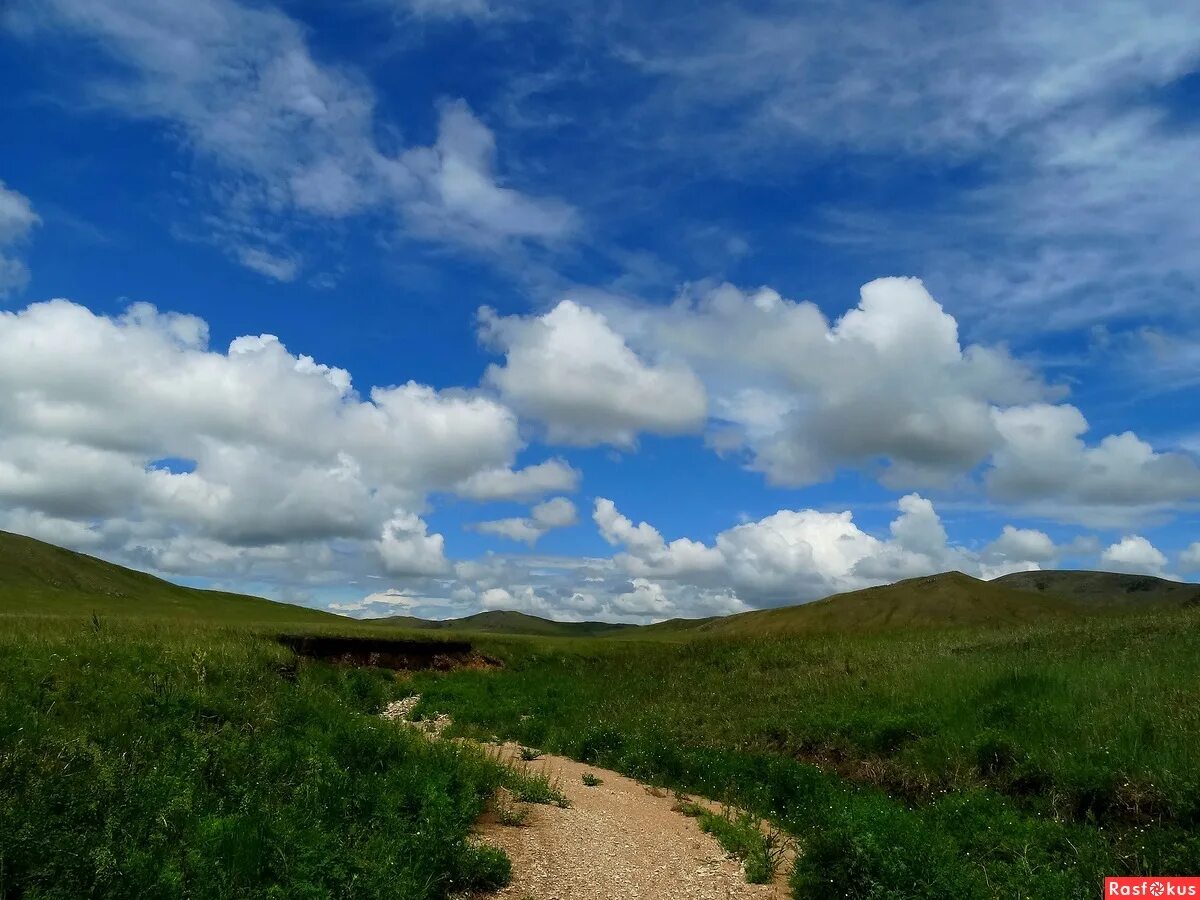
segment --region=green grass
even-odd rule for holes
[[[742,861],[747,882],[754,884],[770,883],[774,880],[784,847],[778,835],[772,832],[764,833],[757,817],[744,812],[738,813],[726,809],[718,813],[701,810],[695,815],[702,830],[713,835],[725,850]]]
[[[450,713],[467,733],[496,734],[652,782],[708,796],[771,819],[799,838],[803,853],[792,883],[801,897],[1093,897],[1104,873],[1200,873],[1200,614],[1180,611],[986,629],[694,640],[686,643],[496,641],[486,649],[507,661],[504,670],[417,676],[426,708]]]
[[[744,613],[691,626],[692,633],[733,637],[750,637],[788,633],[828,633],[857,634],[869,632],[1013,625],[1077,618],[1088,611],[1056,596],[1035,594],[976,579],[958,572],[949,572],[836,595],[812,603]]]
[[[1200,874],[1200,609],[1162,609],[1187,603],[1186,589],[1070,575],[1073,600],[948,574],[846,595],[804,607],[622,630],[560,628],[507,615],[482,620],[488,629],[537,631],[533,638],[484,637],[481,649],[506,661],[502,670],[419,674],[402,687],[390,673],[292,662],[270,635],[280,629],[379,635],[386,627],[253,598],[190,589],[27,539],[0,533],[0,897],[437,897],[507,881],[508,859],[467,839],[469,826],[501,784],[516,802],[566,803],[558,786],[539,773],[511,770],[457,742],[432,742],[375,716],[388,700],[419,690],[425,714],[451,713],[461,731],[487,739],[496,734],[660,785],[717,799],[747,814],[720,816],[681,804],[745,863],[750,878],[765,879],[778,847],[756,825],[764,818],[796,837],[800,850],[790,884],[801,898],[1082,898],[1095,896],[1104,874]],[[458,625],[421,632],[434,638],[468,631]],[[1116,588],[1139,596],[1138,601],[1105,599]],[[1133,604],[1138,616],[1094,612]]]
[[[505,786],[511,794],[513,799],[519,802],[552,805],[564,808],[570,807],[570,802],[559,788],[557,783],[549,778],[546,774],[532,771],[526,766],[521,768],[510,768],[505,771],[503,781]]]
[[[498,851],[472,845],[467,831],[504,776],[500,765],[472,747],[431,741],[375,715],[400,689],[392,673],[304,663],[296,669],[284,648],[244,630],[188,628],[155,624],[7,619],[0,635],[0,897],[336,897],[441,898],[448,893],[507,882],[509,861]]]

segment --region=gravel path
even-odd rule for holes
[[[497,749],[503,760],[546,773],[573,804],[570,809],[528,804],[528,825],[512,827],[486,821],[478,829],[481,840],[505,850],[513,861],[513,882],[493,897],[517,900],[732,900],[736,898],[784,899],[787,895],[782,874],[775,885],[747,885],[739,861],[729,858],[713,838],[701,831],[695,820],[673,811],[674,800],[669,796],[655,796],[641,784],[616,773],[586,766],[561,757],[544,756],[528,764],[519,760],[519,747],[508,743]],[[586,787],[580,777],[588,771],[604,780],[600,786]]]

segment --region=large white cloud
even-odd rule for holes
[[[29,281],[29,271],[23,260],[15,252],[28,238],[32,231],[40,222],[40,218],[34,211],[32,205],[26,196],[6,186],[4,181],[0,179],[0,300],[24,288]]]
[[[220,177],[200,179],[211,183],[224,215],[213,238],[241,263],[269,277],[286,281],[296,277],[302,262],[280,231],[285,211],[315,219],[341,219],[373,208],[394,209],[413,233],[490,248],[511,240],[556,241],[575,230],[578,215],[562,201],[527,196],[501,183],[494,167],[494,136],[461,101],[443,108],[435,145],[394,151],[381,145],[378,135],[390,127],[376,118],[376,94],[355,69],[319,62],[309,50],[304,27],[275,7],[224,0],[196,0],[184,4],[139,0],[56,0],[38,4],[22,0],[9,11],[9,22],[19,34],[65,31],[85,38],[108,53],[117,71],[87,79],[94,99],[131,117],[161,120],[200,158],[216,165]]]
[[[1189,573],[1200,572],[1200,542],[1195,542],[1188,546],[1180,555],[1179,561],[1181,570]]]
[[[1034,369],[1014,358],[1004,345],[961,345],[956,322],[915,278],[883,278],[863,286],[858,305],[831,323],[814,303],[789,301],[767,287],[749,293],[729,285],[689,287],[671,306],[656,306],[593,293],[591,300],[604,315],[605,326],[638,355],[679,360],[701,379],[710,398],[709,443],[720,453],[741,455],[773,484],[802,485],[826,480],[839,470],[852,467],[873,473],[887,486],[900,489],[969,487],[979,479],[995,500],[1018,504],[1051,518],[1111,525],[1133,521],[1200,497],[1200,465],[1187,453],[1158,451],[1132,433],[1102,437],[1095,445],[1083,442],[1089,424],[1077,408],[1058,401],[1065,390],[1045,384]],[[527,366],[528,380],[555,368],[532,355]]]
[[[993,411],[996,426],[1003,439],[987,477],[988,490],[997,500],[1023,503],[1052,516],[1081,519],[1092,524],[1124,520],[1130,514],[1166,510],[1200,496],[1200,466],[1191,456],[1178,452],[1156,452],[1153,447],[1130,432],[1104,437],[1096,446],[1088,446],[1081,437],[1089,430],[1085,417],[1074,406],[1037,404]]]
[[[1105,568],[1114,571],[1168,577],[1165,571],[1168,562],[1166,556],[1144,537],[1139,535],[1127,535],[1119,541],[1106,548],[1101,555],[1101,562]]]
[[[1003,568],[993,566],[981,555],[951,544],[931,501],[912,493],[898,500],[899,515],[890,525],[891,538],[883,540],[859,529],[849,511],[781,510],[758,521],[741,524],[718,534],[711,546],[685,538],[667,542],[653,526],[644,522],[635,525],[606,498],[597,499],[593,516],[604,539],[625,549],[614,557],[615,566],[637,579],[688,586],[705,592],[722,591],[753,608],[809,601],[833,593],[953,569],[988,578],[1018,568],[1037,568],[1037,560],[1019,552],[1010,534]],[[1031,550],[1039,555],[1045,548],[1038,546]]]
[[[725,451],[744,446],[751,455],[751,465],[777,484],[800,485],[826,479],[841,465],[882,466],[888,484],[917,486],[948,483],[982,462],[1000,441],[991,413],[992,406],[1040,399],[1049,392],[1028,368],[1015,361],[1003,347],[960,346],[957,324],[914,278],[885,278],[863,286],[859,305],[831,324],[814,303],[787,301],[769,288],[747,293],[728,285],[690,290],[667,309],[611,303],[611,319],[637,348],[662,347],[687,360],[703,376],[713,398],[714,414],[726,424],[714,432],[714,445]]]
[[[0,507],[11,520],[35,524],[42,533],[75,534],[86,522],[110,549],[139,553],[161,569],[195,572],[207,561],[237,569],[231,559],[254,548],[263,564],[316,541],[375,542],[385,567],[392,573],[433,574],[446,568],[441,535],[430,535],[417,515],[430,491],[452,490],[479,475],[523,490],[538,480],[508,470],[520,445],[515,414],[498,402],[471,391],[435,389],[414,383],[372,389],[365,399],[354,390],[349,373],[291,353],[272,335],[237,337],[225,352],[208,348],[206,324],[197,318],[160,312],[146,304],[133,304],[122,317],[104,317],[62,299],[0,314]],[[310,571],[323,565],[315,556],[304,569]]]
[[[481,335],[485,342],[505,354],[505,365],[490,365],[485,378],[518,413],[545,424],[549,441],[581,445],[607,443],[622,447],[632,447],[639,433],[676,434],[699,431],[706,415],[706,394],[699,380],[686,366],[672,361],[649,362],[633,352],[599,312],[564,299],[550,313],[529,317],[497,317],[490,309],[481,310]]]

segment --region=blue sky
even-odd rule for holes
[[[1200,568],[1200,434],[1194,412],[1199,381],[1200,13],[1178,3],[788,4],[548,3],[532,0],[358,0],[348,4],[17,0],[0,14],[0,525],[198,584],[248,590],[356,614],[458,615],[501,606],[565,618],[650,619],[769,606],[951,567],[986,577],[1021,568],[1077,565],[1191,578]]]

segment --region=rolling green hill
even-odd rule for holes
[[[514,611],[488,611],[457,619],[441,620],[428,620],[407,616],[397,616],[368,620],[372,624],[386,625],[404,629],[449,631],[462,633],[505,634],[536,636],[589,637],[608,636],[622,631],[639,630],[638,626],[597,622],[559,622]]]
[[[0,531],[0,614],[71,616],[92,615],[225,622],[232,624],[262,623],[340,623],[348,620],[333,614],[256,597],[180,586],[153,576],[17,534]]]
[[[1086,571],[1045,571],[1017,573],[987,582],[956,572],[907,580],[890,585],[836,595],[811,603],[708,619],[675,619],[646,626],[591,622],[559,622],[514,611],[488,611],[458,619],[435,621],[401,615],[359,622],[326,612],[244,595],[190,588],[21,535],[0,532],[0,614],[86,616],[90,614],[235,623],[304,623],[361,627],[383,627],[464,634],[679,640],[696,635],[750,636],[773,633],[859,631],[966,626],[1005,626],[1051,617],[1200,605],[1200,586],[1150,577]]]
[[[1015,590],[1052,595],[1069,599],[1088,607],[1115,609],[1145,607],[1176,607],[1188,605],[1200,605],[1200,585],[1171,581],[1151,576],[1089,571],[1064,571],[1017,572],[997,579],[993,582]]]
[[[813,603],[745,613],[709,621],[694,628],[695,633],[728,636],[752,636],[773,633],[806,632],[856,632],[940,627],[995,626],[1018,624],[1045,618],[1060,618],[1078,614],[1079,608],[1069,601],[1047,595],[1036,595],[973,578],[957,571],[901,581],[894,584],[835,595]]]

